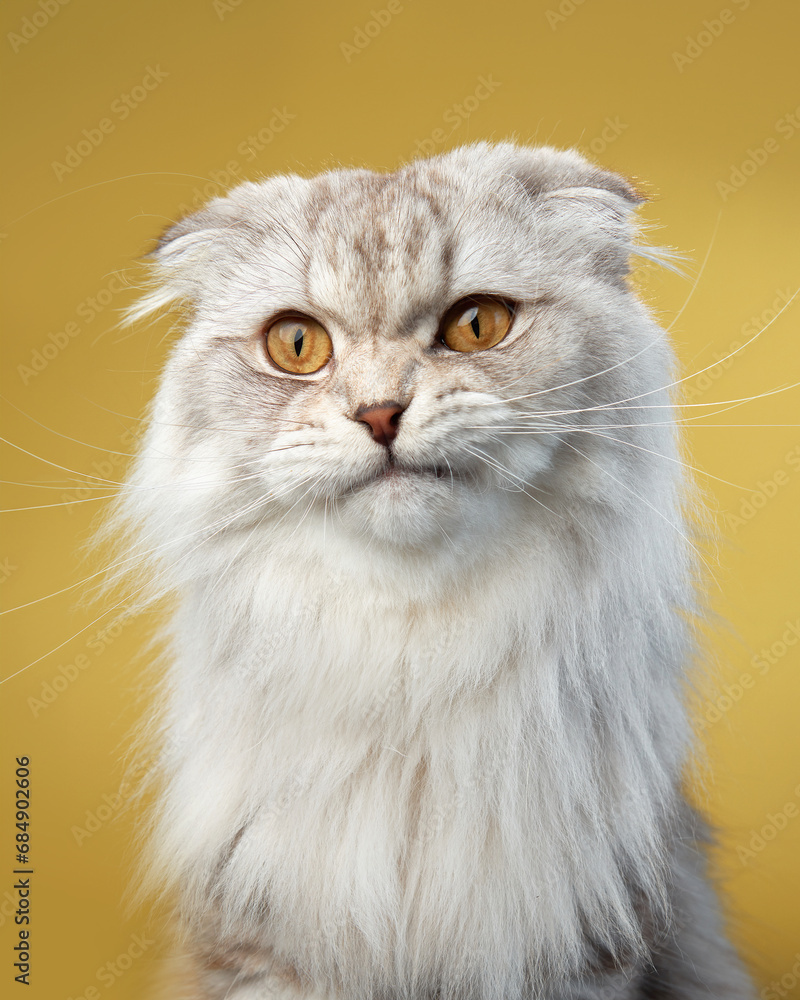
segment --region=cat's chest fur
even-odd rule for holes
[[[359,570],[310,524],[301,545],[315,556],[303,559],[278,545],[271,558],[228,566],[228,601],[221,603],[213,572],[197,586],[176,620],[178,657],[170,729],[176,763],[164,826],[169,828],[165,856],[212,911],[224,914],[230,934],[287,951],[322,976],[368,977],[401,961],[408,979],[508,974],[510,967],[552,953],[577,961],[584,923],[591,921],[599,936],[636,938],[634,899],[642,884],[655,880],[662,849],[660,799],[669,785],[673,764],[669,741],[643,723],[653,705],[630,705],[615,714],[598,701],[607,667],[649,656],[647,630],[638,630],[634,604],[626,633],[602,625],[605,602],[624,599],[626,589],[586,579],[580,609],[592,638],[565,627],[564,605],[576,588],[564,589],[563,545],[556,560],[543,523],[511,551],[437,564],[420,556],[388,585],[380,585],[381,564]],[[650,760],[652,799],[639,795],[643,760]],[[668,683],[657,694],[664,714],[672,696]],[[579,690],[569,683],[588,668]],[[230,554],[220,551],[220,573]],[[643,853],[626,857],[632,845]]]
[[[188,307],[186,329],[174,347],[113,526],[127,531],[144,601],[174,601],[159,718],[164,742],[153,836],[155,884],[174,888],[214,1000],[263,1000],[274,963],[282,997],[340,1000],[509,1000],[627,997],[606,977],[633,967],[644,986],[656,960],[659,995],[692,998],[748,995],[718,927],[679,781],[691,744],[683,688],[694,650],[696,551],[692,545],[693,501],[673,415],[674,361],[671,345],[628,281],[631,253],[660,258],[640,243],[632,213],[642,198],[629,183],[570,152],[478,143],[383,175],[355,169],[247,183],[169,228],[154,252],[157,282],[134,313],[144,316],[178,299]],[[599,978],[599,991],[566,989]],[[655,925],[670,928],[658,953]],[[707,935],[696,940],[682,930],[693,923]]]

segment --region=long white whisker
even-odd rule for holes
[[[606,404],[601,404],[596,408],[613,407],[672,388],[698,376],[722,364],[754,342],[777,320],[796,298],[800,289],[797,289],[772,319],[767,322],[764,326],[745,342],[725,356],[702,369],[693,372],[664,386],[621,400]],[[501,403],[508,403],[531,398],[596,377],[619,366],[615,365],[603,372],[597,373],[564,385],[544,389],[531,393],[500,400],[487,401],[480,405],[497,405]],[[682,404],[686,405],[713,405],[711,404]],[[569,412],[583,412],[578,410]]]
[[[21,452],[37,460],[83,479],[94,479],[101,483],[106,483],[115,487],[121,487],[123,483],[98,476],[86,475],[42,457],[4,438],[0,437],[0,441]]]
[[[614,403],[571,409],[544,411],[531,411],[527,413],[516,415],[521,419],[526,419],[556,416],[563,416],[586,413],[625,412],[637,410],[674,409],[680,409],[736,405],[759,400],[791,390],[800,386],[800,381],[752,395],[730,400],[719,400],[700,403],[690,403],[670,402],[662,404],[639,404],[628,406],[626,400],[618,401]]]
[[[129,594],[119,602],[106,610],[100,615],[88,624],[79,630],[63,642],[53,648],[46,653],[29,663],[24,667],[10,675],[0,680],[1,685],[12,679],[43,660],[65,646],[105,617],[113,611],[130,601],[130,599],[143,591],[148,586],[147,582]],[[195,551],[203,543],[214,535],[204,538],[189,552],[178,558],[184,558]],[[237,517],[243,512],[237,512]],[[218,530],[224,530],[224,526]],[[19,607],[27,606],[26,604]]]
[[[165,483],[154,486],[135,484],[129,484],[79,472],[61,465],[27,450],[4,438],[0,438],[1,441],[43,463],[62,470],[78,477],[79,483],[86,483],[87,488],[98,489],[116,489],[122,487],[132,490],[140,490],[148,492],[159,489],[183,489],[190,486],[195,486],[202,488],[208,486],[208,480],[203,477],[192,480],[185,480],[179,483]],[[312,442],[298,442],[293,444],[265,450],[261,455],[291,450],[298,447],[312,447]],[[226,483],[242,482],[258,477],[262,474],[257,472],[243,476],[225,480]],[[73,482],[63,487],[49,487],[53,488],[74,489],[79,485]],[[31,483],[11,483],[11,485],[32,486],[38,485]],[[93,484],[87,480],[97,480],[97,485]],[[157,458],[170,456],[151,456]]]
[[[10,508],[0,509],[0,514],[4,514],[34,510],[45,509],[50,509],[68,506],[72,506],[76,504],[93,502],[95,501],[113,499],[116,493],[111,493],[100,496],[85,498],[81,498],[50,504],[33,505],[15,508]]]
[[[540,500],[529,493],[518,485],[520,483],[533,489],[534,487],[499,464],[486,456],[480,449],[480,453],[471,452],[478,458],[514,484],[517,490],[521,492],[547,511],[566,523],[570,523],[566,517],[549,507]],[[574,521],[588,537],[592,538],[599,546],[607,551],[612,552],[609,546],[600,538],[591,531],[579,520],[573,516]],[[470,447],[466,446],[466,451],[471,451]]]
[[[586,433],[620,444],[627,446],[677,464],[684,468],[711,478],[719,482],[746,492],[746,487],[731,482],[688,463],[680,459],[645,447],[624,439],[619,439],[591,428],[577,428],[576,430],[582,433]]]
[[[661,511],[636,491],[613,475],[606,469],[568,441],[564,440],[564,444],[593,465],[652,510],[663,520],[675,530],[692,549],[706,568],[713,580],[717,582],[702,553],[677,525],[673,522]]]
[[[705,269],[715,242],[723,211],[721,208],[715,222],[710,241],[699,271],[686,299],[678,312],[672,320],[666,329],[669,333],[678,321],[688,306],[699,284]]]
[[[136,457],[136,453],[120,451],[100,445],[96,445],[60,432],[38,420],[4,397],[0,397],[28,420],[52,434],[63,439],[106,454],[115,455],[130,458]],[[182,460],[199,461],[208,461],[208,456],[192,454],[182,456]],[[270,418],[270,422],[274,419],[278,422],[291,423],[306,426],[314,426],[310,423],[303,421],[281,420],[281,418]],[[185,427],[192,430],[191,425],[175,424],[169,424],[151,419],[150,423],[165,426]],[[215,426],[213,431],[226,430],[241,434],[241,428],[227,428]],[[240,455],[234,454],[226,454],[226,458],[230,459],[250,457],[248,452]],[[173,455],[165,455],[170,459],[174,459]],[[153,457],[162,457],[157,454]]]
[[[465,449],[476,457],[483,461],[490,467],[494,469],[517,486],[518,490],[523,493],[535,502],[545,509],[554,514],[559,515],[540,500],[529,493],[522,487],[526,486],[532,489],[537,489],[509,470],[499,462],[487,455],[482,449],[476,448],[474,449],[465,445]]]
[[[194,429],[193,425],[159,420],[146,416],[138,416],[122,413],[109,408],[79,393],[79,397],[90,405],[94,406],[114,416],[141,423],[146,422],[153,425],[174,427],[190,429]],[[293,419],[270,416],[270,421],[303,425],[308,426],[313,426],[312,422]],[[233,433],[241,433],[240,429],[233,427],[229,428],[221,425],[214,427],[214,431],[227,431]]]
[[[98,571],[85,578],[56,591],[20,605],[0,611],[0,616],[21,610],[85,585],[97,577],[104,576],[132,562],[140,562],[155,555],[171,546],[200,534],[205,534],[211,528],[221,525],[220,531],[264,501],[274,502],[295,488],[297,484],[293,484],[280,493],[271,492],[250,502],[231,515],[225,515],[207,525],[175,538],[144,552],[137,552]],[[207,537],[213,537],[219,532],[215,531]],[[301,485],[311,478],[301,480]]]
[[[676,425],[689,427],[692,431],[709,428],[795,428],[800,427],[800,423],[716,423],[702,424],[689,422],[697,418],[688,417],[682,419],[637,423],[619,424],[619,423],[596,425],[597,429],[615,430],[637,428],[642,429],[671,427]],[[548,424],[538,427],[527,425],[507,425],[494,431],[495,435],[551,435],[566,432],[578,432],[595,428],[566,423],[564,424]],[[468,425],[463,429],[486,431],[486,427],[481,425]]]
[[[633,355],[602,370],[566,383],[540,390],[536,392],[519,398],[528,398],[565,389],[597,378],[629,363],[651,348],[663,339],[663,335],[660,331],[657,336]],[[669,332],[687,307],[699,283],[710,255],[715,239],[722,213],[720,212],[717,218],[710,242],[700,269],[689,293],[681,308],[667,328],[667,332]]]

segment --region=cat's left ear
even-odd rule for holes
[[[633,183],[620,175],[594,165],[576,151],[540,147],[528,150],[516,148],[513,174],[529,198],[537,223],[556,257],[561,256],[568,262],[586,267],[607,280],[620,283],[630,271],[630,256],[635,255],[652,256],[639,240],[640,230],[633,213],[647,199]]]

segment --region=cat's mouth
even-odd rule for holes
[[[360,481],[355,488],[368,486],[385,482],[390,483],[406,481],[443,480],[458,481],[464,478],[463,474],[448,466],[442,466],[432,465],[428,466],[411,464],[397,461],[396,459],[390,459],[383,468]]]
[[[439,467],[425,467],[421,468],[393,463],[387,466],[382,472],[378,474],[377,478],[390,478],[406,476],[432,476],[436,478],[445,478],[450,475],[456,475],[449,470]]]

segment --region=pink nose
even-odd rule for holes
[[[401,415],[405,408],[394,401],[388,401],[374,406],[358,408],[354,419],[369,426],[374,440],[379,444],[389,447],[397,435]]]

